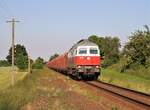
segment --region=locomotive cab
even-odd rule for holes
[[[84,40],[78,43],[74,46],[72,47],[68,53],[68,70],[69,74],[73,75],[77,77],[79,78],[77,79],[80,79],[84,77],[94,77],[96,80],[100,74],[100,51],[98,47],[95,43],[91,42],[88,40]]]
[[[96,80],[97,78],[100,74],[100,52],[98,46],[79,46],[77,49],[77,55],[76,53],[75,57],[74,61],[75,59],[76,68],[77,72],[83,77],[95,77]]]

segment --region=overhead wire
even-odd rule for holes
[[[11,10],[6,2],[6,0],[3,0],[4,6],[6,7],[6,11],[7,9],[9,13],[13,18],[14,15],[13,10],[12,12],[12,8]]]
[[[7,19],[11,17],[14,17],[14,15],[11,10],[8,6],[5,0],[0,0],[0,10],[3,14],[3,16],[0,16],[0,18],[7,18]]]

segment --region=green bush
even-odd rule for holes
[[[22,52],[21,55],[20,53],[16,59],[16,63],[17,67],[21,70],[23,70],[27,69],[28,65],[28,57],[23,55]]]
[[[8,62],[5,60],[0,60],[0,67],[5,67],[10,66],[9,62]]]
[[[145,26],[145,30],[138,30],[133,33],[132,34],[129,38],[129,40],[126,44],[123,49],[123,52],[122,52],[124,56],[126,56],[127,59],[128,57],[128,66],[130,66],[130,68],[135,67],[137,65],[143,65],[146,69],[150,64],[150,60],[149,62],[150,56],[150,31],[148,26],[146,24]]]
[[[109,68],[119,72],[124,72],[127,67],[126,68],[127,63],[127,59],[124,57],[122,57],[118,63],[114,64],[111,66]]]
[[[146,67],[149,68],[150,66],[150,58],[146,60]]]
[[[35,61],[32,66],[33,69],[43,69],[44,64],[44,60],[42,58],[38,57]]]

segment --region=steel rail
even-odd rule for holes
[[[85,81],[85,83],[98,89],[100,89],[108,92],[112,94],[114,94],[125,99],[126,101],[136,104],[136,105],[141,107],[142,108],[143,106],[143,109],[146,108],[145,110],[150,110],[150,95],[139,92],[132,90],[121,87],[114,85],[106,83],[99,81]]]

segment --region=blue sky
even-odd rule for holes
[[[75,43],[79,40],[83,38],[87,38],[89,36],[94,34],[100,36],[118,36],[121,40],[122,44],[126,42],[129,35],[133,32],[138,29],[143,29],[143,25],[148,24],[150,27],[150,0],[0,0],[0,59],[4,59],[8,53],[8,49],[10,48],[11,44],[11,25],[5,22],[12,19],[10,18],[14,17],[21,22],[16,24],[16,43],[19,43],[25,45],[31,56],[34,59],[39,56],[43,57],[45,60],[49,60],[49,56],[57,52],[61,54],[65,52]]]

